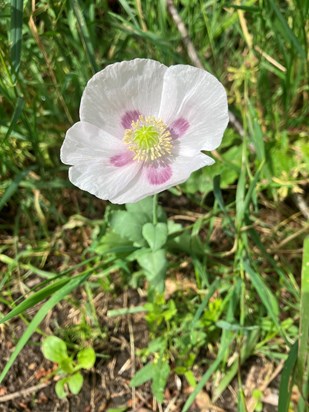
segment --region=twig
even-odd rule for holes
[[[192,64],[200,69],[204,69],[203,65],[191,40],[187,29],[176,8],[174,5],[173,0],[167,0],[167,7],[171,16],[172,17],[177,28],[181,36],[184,45],[187,51],[188,56]],[[239,121],[234,114],[234,113],[229,110],[229,118],[230,122],[239,135],[243,137],[245,134],[243,127]]]
[[[49,382],[45,383],[42,383],[16,392],[0,397],[0,403],[3,403],[14,399],[23,396],[25,396],[34,392],[36,392],[46,387],[52,383],[53,382]]]
[[[298,208],[305,218],[309,220],[309,209],[304,197],[299,193],[294,193],[292,196],[294,201]]]
[[[284,361],[282,360],[278,365],[273,373],[271,374],[269,378],[264,380],[263,382],[257,389],[263,393],[274,379],[276,378],[281,371],[284,365]],[[253,412],[255,409],[257,401],[253,398],[251,398],[247,405],[246,404],[248,412]]]

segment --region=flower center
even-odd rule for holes
[[[167,126],[163,121],[152,116],[145,117],[141,114],[136,121],[132,121],[130,130],[126,128],[123,139],[124,143],[127,144],[129,150],[134,152],[133,160],[144,161],[152,161],[171,153],[172,145],[172,138]]]

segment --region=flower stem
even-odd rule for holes
[[[157,212],[158,200],[158,195],[156,194],[154,194],[153,199],[153,225],[156,225],[158,220]]]

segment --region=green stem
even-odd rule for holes
[[[158,205],[158,194],[155,194],[153,197],[153,225],[156,225],[158,221],[157,211]]]

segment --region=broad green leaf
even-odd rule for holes
[[[167,225],[164,223],[158,223],[155,225],[151,223],[146,223],[143,227],[142,229],[142,233],[144,238],[147,242],[152,250],[155,251],[161,249],[165,244],[167,240],[168,231],[167,229]]]
[[[123,254],[127,254],[135,250],[132,241],[126,238],[121,237],[119,234],[112,232],[107,232],[101,238],[95,245],[91,247],[97,254],[102,255],[108,253],[113,253],[121,255]]]
[[[151,384],[152,391],[159,403],[163,402],[164,395],[164,391],[170,371],[170,368],[167,360],[163,360],[160,358],[158,362],[154,364],[154,374],[152,380],[152,386]]]
[[[70,374],[74,372],[74,367],[72,359],[69,357],[67,357],[65,358],[59,362],[59,372],[62,373],[66,374]]]
[[[142,213],[136,213],[124,211],[114,211],[111,216],[110,223],[112,230],[123,238],[128,239],[139,244],[144,244],[145,242],[142,233],[142,229],[144,224],[148,222],[148,218],[146,214]]]
[[[81,373],[79,372],[78,372],[71,376],[67,379],[67,383],[71,392],[75,395],[79,393],[82,387],[83,383],[83,377]]]
[[[79,366],[85,369],[91,369],[94,365],[96,359],[96,355],[94,350],[92,347],[88,347],[88,348],[83,349],[77,353],[77,361]]]
[[[42,347],[42,351],[45,358],[53,362],[58,363],[59,363],[68,358],[67,349],[66,343],[61,339],[55,336],[49,336],[43,340]]]
[[[161,249],[156,251],[147,251],[141,254],[137,258],[138,262],[143,269],[145,270],[145,274],[152,286],[160,292],[164,291],[164,283],[167,266],[166,254],[165,250]]]
[[[150,363],[146,364],[143,368],[138,371],[132,379],[130,383],[130,386],[135,387],[139,386],[148,381],[152,379],[155,373],[154,365],[151,361]]]
[[[159,352],[165,349],[167,345],[166,338],[162,337],[157,338],[153,340],[148,343],[147,352],[148,353],[154,353]]]
[[[63,399],[67,396],[65,389],[66,378],[65,378],[58,381],[55,386],[55,391],[58,398]]]
[[[202,257],[205,255],[205,248],[201,241],[199,237],[195,236],[191,236],[191,234],[186,231],[180,235],[172,238],[167,241],[167,246],[168,250],[177,252],[178,251],[184,252],[190,255]]]
[[[152,222],[153,218],[153,198],[154,197],[150,196],[138,202],[130,204],[126,204],[126,208],[128,212],[134,213],[143,214],[147,216],[149,222]],[[160,206],[157,207],[158,221],[161,222],[166,220],[164,209]]]

